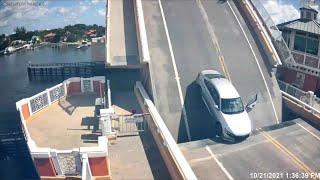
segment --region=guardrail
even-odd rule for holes
[[[269,35],[271,35],[273,43],[274,43],[281,60],[289,64],[295,64],[295,61],[291,53],[291,52],[282,36],[282,34],[279,30],[267,11],[264,7],[260,0],[247,0],[252,7],[259,18],[260,19],[262,19],[262,22],[264,26],[267,30]]]
[[[111,4],[111,0],[107,0],[107,4],[105,5],[107,5],[106,16],[106,42],[105,40],[106,44],[106,66],[107,66],[111,65],[110,56],[110,14]]]
[[[249,22],[253,28],[253,29],[260,41],[262,46],[268,57],[270,64],[274,66],[277,66],[282,64],[281,60],[269,34],[267,29],[264,25],[263,19],[259,16],[259,12],[256,10],[251,1],[252,0],[242,0],[238,1],[234,1],[236,5],[238,5],[239,10],[241,8],[245,15],[246,15]]]
[[[292,96],[314,108],[319,110],[320,112],[320,98],[316,97],[314,94],[314,92],[310,91],[306,92],[302,90],[287,83],[280,80],[278,80],[278,83],[281,90],[282,91],[291,95]]]
[[[135,18],[137,34],[138,38],[137,39],[138,41],[140,60],[141,63],[149,63],[150,61],[150,56],[148,46],[147,36],[146,31],[144,17],[142,5],[142,1],[140,0],[134,0],[134,4],[135,4],[134,8],[135,12]]]
[[[197,178],[178,146],[157,110],[153,103],[150,99],[144,88],[140,82],[136,82],[135,89],[135,93],[140,104],[143,110],[151,114],[148,124],[150,129],[157,144],[161,154],[169,170],[170,174],[173,179],[185,179],[196,180]]]
[[[74,67],[91,66],[102,65],[104,64],[104,61],[96,61],[94,62],[78,62],[62,63],[32,63],[28,63],[28,67],[34,68],[41,67],[41,68],[44,67]]]
[[[303,108],[305,112],[308,112],[317,117],[318,117],[319,120],[320,118],[320,111],[312,106],[306,103],[291,95],[290,94],[283,91],[281,91],[282,95],[287,98],[289,99],[297,105]]]

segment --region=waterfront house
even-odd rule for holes
[[[97,37],[97,33],[95,29],[92,29],[86,32],[85,31],[85,35],[88,37],[92,37],[91,38]]]
[[[50,33],[45,35],[44,37],[44,41],[47,42],[51,42],[55,36],[56,34],[51,32]]]
[[[320,23],[317,21],[318,11],[308,5],[306,5],[300,8],[300,18],[290,21],[282,23],[277,26],[282,33],[282,35],[295,60],[295,64],[287,66],[280,68],[279,73],[279,79],[284,81],[301,89],[305,91],[313,91],[316,95],[320,96],[320,83],[319,79],[320,71],[320,65],[319,61],[320,55],[319,43],[320,35]]]

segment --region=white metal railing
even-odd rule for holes
[[[282,95],[286,97],[291,99],[294,102],[302,107],[306,110],[313,114],[318,116],[319,117],[320,117],[320,113],[319,109],[317,109],[310,105],[302,101],[301,101],[295,97],[283,91],[281,91]]]
[[[280,80],[278,80],[278,83],[281,91],[286,93],[290,95],[300,101],[306,104],[311,107],[320,111],[320,98],[316,97],[314,94],[314,92],[310,91],[306,92],[294,86]]]
[[[277,27],[277,24],[275,24],[271,17],[260,1],[261,0],[249,0],[256,10],[255,12],[257,12],[260,16],[273,39],[273,41],[277,49],[282,61],[283,61],[290,64],[295,64],[295,60],[292,55],[291,52],[282,36],[282,34]]]
[[[72,82],[80,82],[81,86],[81,92],[90,92],[94,91],[93,82],[94,81],[98,81],[104,83],[105,83],[104,77],[102,76],[94,76],[96,77],[86,78],[73,77],[63,81],[63,82],[45,90],[31,97],[18,101],[16,104],[17,109],[20,110],[22,105],[22,101],[27,101],[29,109],[30,116],[36,113],[46,107],[57,101],[61,98],[65,97],[68,93],[67,86]],[[87,81],[90,82],[89,86],[87,87],[85,82]]]
[[[163,140],[163,146],[165,146],[179,169],[180,173],[183,177],[185,179],[196,180],[197,178],[194,173],[178,146],[164,122],[153,103],[150,99],[141,82],[136,82],[135,88],[135,92],[139,99],[140,97],[143,102],[143,103],[148,110],[155,125],[156,125],[157,131],[161,136]]]

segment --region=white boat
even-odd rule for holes
[[[28,49],[32,49],[32,44],[25,44],[23,47],[23,48]]]
[[[86,41],[82,41],[82,42],[78,47],[77,45],[77,49],[86,48],[90,46],[91,44],[91,43]]]
[[[12,53],[17,50],[15,49],[17,48],[10,46],[8,47],[6,47],[4,51],[4,54],[7,55]]]

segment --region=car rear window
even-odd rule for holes
[[[226,77],[220,74],[205,74],[206,77],[210,79],[219,78],[224,78]]]

